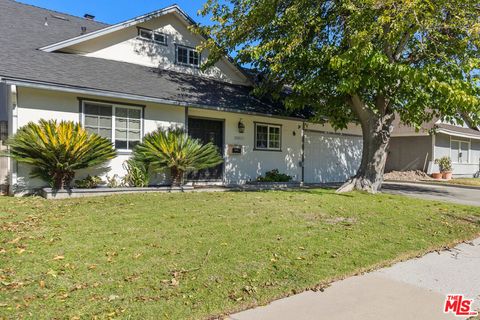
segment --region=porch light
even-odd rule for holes
[[[245,126],[241,118],[240,121],[238,123],[238,129],[239,133],[244,133],[245,131]]]

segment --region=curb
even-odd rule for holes
[[[385,180],[384,182],[388,184],[389,183],[399,183],[408,184],[427,185],[445,187],[452,187],[465,189],[480,190],[480,186],[473,186],[463,185],[451,184],[439,182],[419,181],[414,181],[394,180]]]

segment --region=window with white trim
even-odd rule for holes
[[[189,66],[199,67],[200,63],[200,55],[198,51],[192,48],[187,47],[178,45],[176,47],[176,63],[179,64]]]
[[[141,136],[143,123],[142,118],[142,107],[134,106],[121,105],[93,102],[83,101],[83,117],[82,122],[85,128],[89,132],[96,133],[112,141],[116,149],[128,151],[132,150],[135,146],[141,142]]]
[[[142,28],[138,28],[138,36],[140,39],[152,41],[163,45],[167,45],[167,36],[166,34],[148,29]]]
[[[451,140],[450,146],[451,152],[451,159],[453,163],[469,163],[470,153],[470,142],[466,141],[455,140]]]
[[[255,123],[255,148],[261,150],[273,150],[277,151],[281,150],[281,126],[279,125],[264,124],[260,123]]]

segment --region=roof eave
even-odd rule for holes
[[[109,91],[89,88],[44,82],[35,81],[10,77],[0,77],[0,81],[2,81],[8,85],[16,85],[22,87],[38,89],[60,91],[64,92],[89,95],[101,97],[130,100],[163,104],[175,106],[196,108],[217,111],[258,116],[295,121],[305,121],[304,119],[296,117],[262,113],[251,111],[240,110],[215,106],[192,103],[175,100],[152,97],[125,93],[113,91]]]
[[[440,128],[436,130],[436,133],[441,133],[454,136],[473,139],[479,139],[480,141],[480,132],[478,135],[472,133],[472,134],[461,132],[459,132],[452,130],[441,128]]]

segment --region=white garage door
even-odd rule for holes
[[[362,137],[357,136],[341,135],[310,131],[305,132],[305,183],[314,183],[343,182],[355,174],[361,163],[362,149],[363,142]]]

